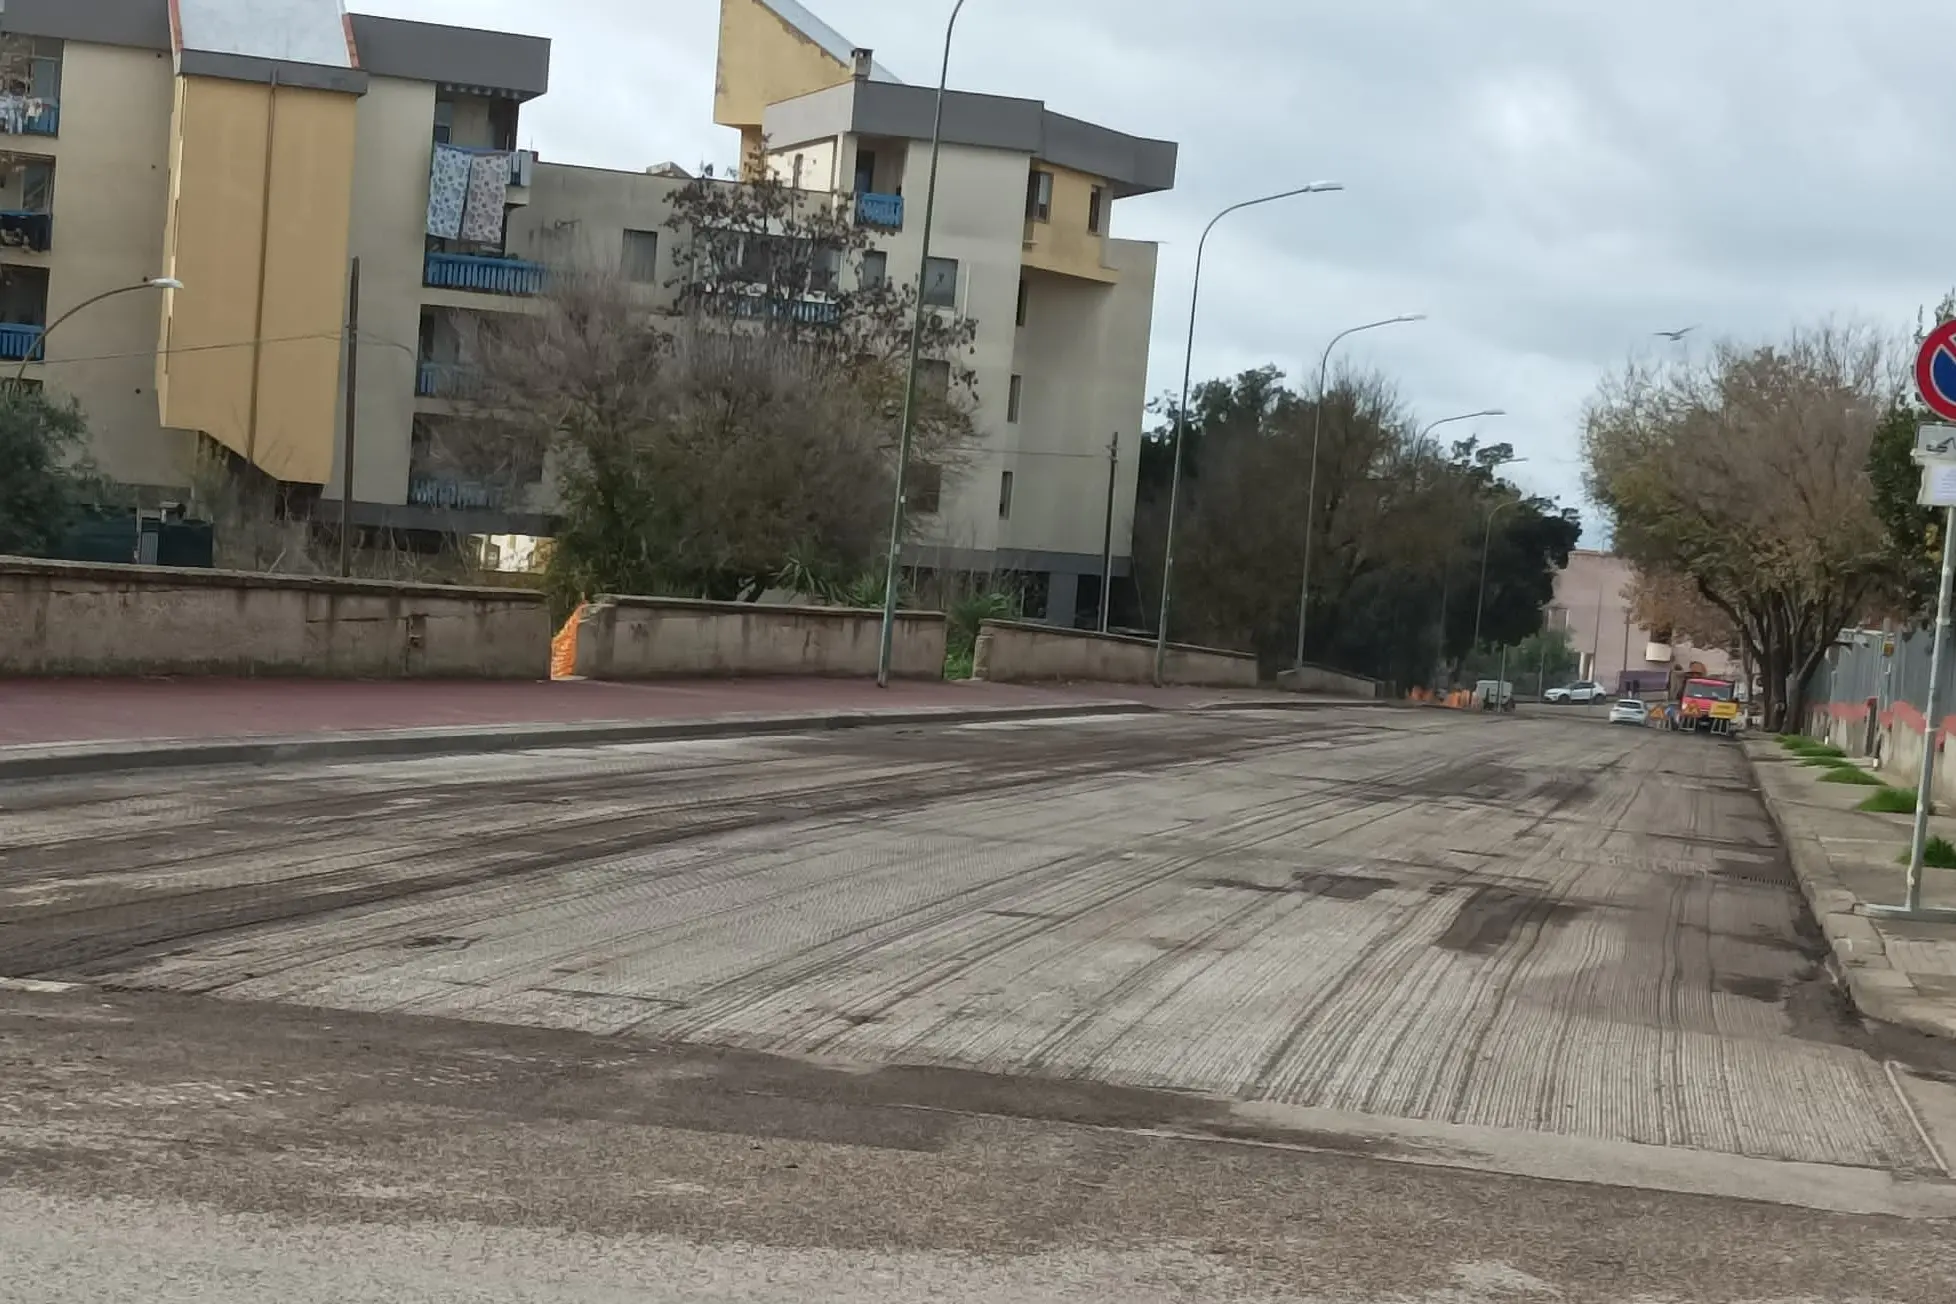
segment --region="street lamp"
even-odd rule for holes
[[[950,58],[956,22],[967,0],[956,0],[947,23],[935,108],[915,304],[906,371],[906,383],[897,460],[877,673],[877,686],[887,689],[891,670],[904,515],[906,470],[914,435],[917,382],[925,310],[925,280],[928,270]]]
[[[44,329],[36,347],[29,349],[27,357],[22,360],[14,378],[16,385],[24,380],[26,368],[37,351],[45,361],[45,346],[47,338],[63,323],[80,311],[105,299],[121,294],[150,289],[182,290],[185,285],[174,277],[152,277],[131,285],[120,286],[84,300],[68,310]]]
[[[1307,491],[1307,512],[1303,555],[1304,567],[1300,593],[1300,607],[1295,664],[1300,670],[1304,664],[1304,658],[1318,460],[1329,359],[1337,344],[1348,336],[1393,325],[1419,322],[1426,319],[1424,314],[1410,314],[1391,317],[1346,329],[1333,336],[1322,353],[1314,411],[1314,423]]]
[[[1157,688],[1163,683],[1172,579],[1174,530],[1184,445],[1202,262],[1209,235],[1222,218],[1242,209],[1309,194],[1337,192],[1345,188],[1339,182],[1316,182],[1308,185],[1237,203],[1221,210],[1206,225],[1199,240],[1193,280],[1181,402],[1177,409],[1172,458],[1171,481],[1153,678]]]
[[[1492,525],[1501,512],[1519,505],[1521,500],[1512,499],[1497,505],[1488,515],[1485,522],[1474,630],[1473,647],[1478,648],[1480,644]]]
[[[1446,621],[1451,571],[1451,552],[1444,552],[1442,560],[1442,586],[1436,642],[1437,653],[1436,680],[1445,673],[1445,653]],[[1442,425],[1488,417],[1504,417],[1508,414],[1502,409],[1487,409],[1446,417],[1430,423],[1420,431],[1414,442],[1415,473],[1414,477],[1415,489],[1418,484],[1418,460],[1430,435]]]

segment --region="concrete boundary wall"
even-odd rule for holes
[[[1278,675],[1278,686],[1288,691],[1345,696],[1373,701],[1382,695],[1383,685],[1381,681],[1312,664],[1281,671]]]
[[[551,630],[545,595],[532,591],[123,565],[104,565],[0,557],[0,676],[172,675],[544,679]]]
[[[1009,621],[983,621],[980,627],[974,661],[974,678],[994,682],[1026,682],[1064,680],[1141,684],[1153,682],[1155,646],[1152,640]],[[1259,681],[1255,655],[1171,643],[1163,668],[1164,684],[1212,687],[1255,687]]]
[[[575,674],[588,679],[631,679],[780,676],[870,677],[876,673],[881,631],[880,610],[603,595],[587,604],[577,630]],[[894,634],[892,673],[900,678],[942,678],[949,625],[943,613],[900,612]]]

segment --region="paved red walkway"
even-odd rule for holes
[[[932,707],[1046,705],[1119,699],[1169,706],[1261,695],[1230,690],[1166,689],[1119,685],[1032,686],[929,682],[897,684],[885,691],[864,680],[774,679],[625,683],[601,682],[357,681],[189,679],[92,679],[0,680],[0,746],[118,739],[213,738],[478,725],[703,718],[708,716]]]

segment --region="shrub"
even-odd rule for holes
[[[1924,863],[1926,867],[1942,869],[1956,869],[1956,846],[1944,837],[1936,836],[1927,840],[1924,851]],[[1898,863],[1907,864],[1910,858],[1910,851],[1904,850],[1897,858]]]
[[[1872,813],[1914,814],[1916,806],[1916,795],[1914,791],[1884,786],[1871,794],[1856,807],[1862,811]]]

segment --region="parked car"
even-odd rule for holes
[[[1553,704],[1590,704],[1607,700],[1609,695],[1602,684],[1591,681],[1584,681],[1549,690],[1543,694],[1543,701]]]
[[[1514,709],[1514,687],[1511,681],[1497,681],[1491,680],[1478,680],[1474,692],[1475,702],[1484,710],[1495,710],[1510,711]]]
[[[1608,719],[1611,724],[1629,724],[1641,726],[1647,722],[1648,709],[1642,699],[1626,698],[1617,702],[1611,709]]]

